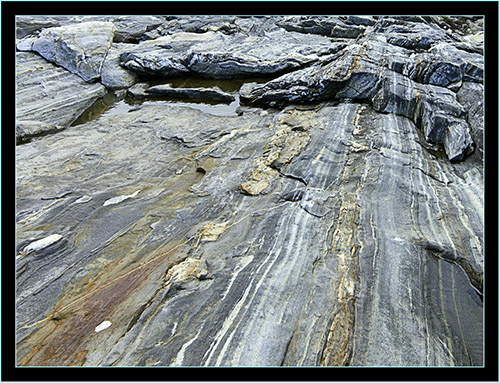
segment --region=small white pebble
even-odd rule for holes
[[[27,245],[23,250],[23,252],[36,251],[44,248],[58,241],[63,238],[61,235],[57,234],[53,234],[49,236],[31,243],[31,244]]]
[[[73,202],[76,204],[85,203],[90,201],[91,199],[92,201],[92,197],[88,196],[83,196],[81,197],[75,201]]]
[[[128,195],[124,195],[116,197],[114,197],[105,201],[103,205],[104,206],[106,206],[116,204],[121,202],[125,200],[130,198],[134,198],[140,191],[141,190],[138,190],[132,194]]]
[[[109,321],[103,321],[102,323],[95,328],[95,332],[97,333],[110,327],[113,324]]]

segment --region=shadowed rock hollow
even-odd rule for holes
[[[16,89],[16,280],[17,364],[23,366],[475,366],[483,365],[483,20],[479,17],[369,17],[365,16],[313,17],[123,17],[47,17],[17,16]]]

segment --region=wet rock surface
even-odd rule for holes
[[[80,77],[68,71],[56,66],[31,52],[16,52],[16,59],[16,139],[21,142],[27,140],[34,136],[52,131],[56,131],[67,127],[98,99],[106,93],[105,87],[98,83],[89,84]]]
[[[481,19],[467,17],[216,17],[100,17],[19,17],[17,26],[16,223],[17,365],[28,366],[475,366],[483,365],[483,147]],[[81,31],[90,25],[101,31],[90,42]],[[80,65],[62,65],[64,61],[90,63],[92,75]],[[53,46],[74,47],[50,56]]]

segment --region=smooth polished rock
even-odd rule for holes
[[[16,117],[17,123],[16,136],[18,141],[22,142],[34,136],[68,127],[75,120],[97,99],[106,93],[105,88],[99,83],[89,84],[81,79],[80,77],[50,63],[32,52],[16,52]]]

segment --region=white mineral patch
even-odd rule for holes
[[[90,201],[91,199],[92,201],[92,197],[88,196],[83,196],[81,197],[74,202],[76,204],[85,203]]]
[[[53,234],[49,236],[31,243],[22,250],[25,252],[36,251],[44,248],[58,241],[63,238],[61,235],[57,234]]]
[[[97,333],[106,329],[110,327],[113,324],[109,321],[103,321],[102,323],[98,325],[95,329],[96,334]]]
[[[103,205],[104,206],[106,206],[116,204],[121,202],[127,199],[135,197],[140,191],[141,190],[138,190],[132,194],[128,195],[124,195],[116,197],[114,197],[105,201]]]

